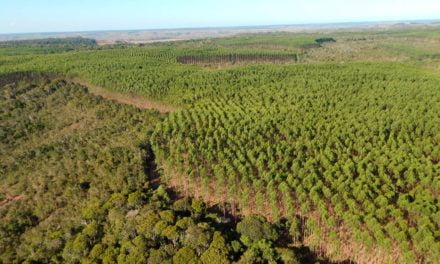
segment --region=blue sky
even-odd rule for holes
[[[52,32],[69,31],[108,30],[203,27],[289,24],[364,21],[416,19],[440,19],[440,0],[225,0],[219,1],[207,0],[73,0],[0,0],[0,33]]]

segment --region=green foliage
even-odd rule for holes
[[[206,210],[206,206],[205,205],[202,201],[194,200],[193,199],[191,206],[191,210],[194,217],[197,218],[204,214],[205,214]]]
[[[244,253],[238,262],[239,263],[268,263],[273,264],[278,263],[280,257],[278,254],[270,241],[262,240],[258,240],[260,241],[256,242],[249,247]]]
[[[0,42],[0,55],[5,55],[9,56],[14,55],[39,54],[51,54],[56,53],[67,52],[77,50],[82,50],[94,48],[96,45],[96,41],[92,39],[87,39],[79,37],[80,38],[60,38],[40,39],[32,40],[10,41]]]
[[[200,259],[203,264],[225,264],[230,263],[228,259],[229,253],[229,251],[227,247],[225,239],[222,236],[220,232],[215,232],[213,238],[213,239],[209,247],[202,255]]]
[[[144,154],[136,142],[145,140],[145,132],[161,119],[157,113],[139,110],[132,107],[117,105],[92,96],[82,87],[62,81],[53,81],[37,75],[17,74],[18,75],[1,77],[1,129],[3,137],[0,143],[1,177],[0,186],[2,195],[12,200],[0,206],[0,253],[0,260],[9,263],[13,260],[50,261],[64,250],[63,257],[80,260],[92,250],[95,258],[103,254],[104,246],[94,247],[106,231],[100,222],[106,217],[110,208],[124,205],[128,198],[130,207],[139,208],[142,204],[142,191],[147,178],[144,174],[143,161]],[[103,207],[105,199],[110,202]],[[77,235],[78,229],[83,231]],[[120,120],[124,120],[122,127]]]
[[[245,245],[249,246],[256,242],[261,241],[259,240],[276,241],[278,238],[278,234],[272,224],[268,222],[263,218],[259,216],[252,215],[244,218],[237,226],[237,230],[241,235],[241,239]]]
[[[280,262],[295,263],[298,259],[289,248],[278,248],[278,236],[289,234],[295,245],[310,237],[319,237],[333,248],[353,246],[349,243],[341,245],[339,230],[345,230],[343,244],[353,239],[353,244],[398,258],[397,262],[436,262],[440,253],[438,217],[440,121],[439,117],[438,32],[434,29],[420,30],[337,32],[323,35],[279,33],[139,46],[96,47],[93,41],[81,39],[4,43],[0,47],[0,262],[169,263],[173,261],[195,261],[210,262],[218,255],[218,262],[269,263]],[[145,96],[179,106],[182,110],[163,117],[156,112],[120,105],[89,94],[85,88],[68,81],[55,80],[62,76],[82,80],[111,90]],[[185,195],[195,195],[220,204],[223,213],[219,215],[200,201],[189,199],[175,200],[165,183],[180,187]],[[274,221],[286,217],[290,223],[275,227],[261,217],[252,216],[242,219],[236,228],[227,216],[227,211],[236,217],[240,212],[261,214]],[[295,63],[270,64],[260,58],[289,56],[295,54]],[[154,155],[163,179],[162,185],[150,181]],[[202,65],[179,65],[179,57],[202,58]],[[233,53],[246,59],[236,66],[227,62]]]
[[[184,247],[180,249],[179,250],[173,257],[173,263],[176,264],[195,264],[199,263],[198,259],[193,249],[186,247]]]
[[[168,263],[170,264],[172,263],[170,258],[164,249],[153,249],[151,250],[150,251],[150,255],[148,259],[147,263],[156,264]]]
[[[281,261],[286,264],[298,264],[301,262],[295,254],[293,250],[286,248],[277,248],[276,250],[277,252],[280,256]]]
[[[210,245],[212,236],[212,232],[211,232],[202,226],[198,225],[195,225],[190,227],[185,231],[184,244],[193,249],[197,252],[198,255],[201,255],[209,246]]]
[[[162,168],[178,182],[192,182],[197,184],[185,186],[186,191],[208,189],[206,198],[221,202],[237,203],[241,207],[277,220],[280,216],[315,215],[303,228],[319,237],[324,230],[331,230],[343,226],[353,233],[366,232],[371,237],[354,239],[371,247],[377,246],[389,250],[396,246],[401,251],[414,250],[419,258],[423,256],[432,260],[438,258],[435,250],[440,244],[433,242],[430,247],[426,241],[440,241],[435,218],[439,208],[436,196],[440,192],[437,177],[440,173],[437,154],[440,134],[438,77],[410,67],[396,64],[364,63],[341,65],[299,65],[279,67],[259,67],[235,69],[223,73],[232,84],[242,81],[244,76],[253,79],[247,88],[221,85],[222,92],[212,92],[202,100],[194,102],[191,108],[171,114],[165,121],[157,126],[151,142]],[[304,231],[296,225],[292,231],[298,241]],[[428,238],[424,241],[419,234],[410,232],[410,226],[426,234]],[[250,187],[254,195],[251,199],[244,197]],[[402,223],[394,228],[385,229],[386,224]],[[249,245],[252,241],[244,238],[243,242]],[[407,244],[418,244],[411,248]],[[284,82],[278,82],[281,75]],[[183,164],[175,162],[184,159]],[[217,82],[222,82],[221,74]]]

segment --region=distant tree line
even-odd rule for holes
[[[315,40],[317,43],[321,45],[322,44],[328,42],[335,42],[337,41],[333,38],[319,38]]]
[[[0,47],[9,46],[14,46],[18,47],[23,46],[34,46],[61,45],[85,45],[92,46],[97,44],[96,40],[92,39],[85,38],[79,37],[73,37],[69,38],[45,38],[41,39],[21,40],[16,40],[0,42]]]
[[[209,55],[191,55],[181,56],[177,57],[177,62],[183,64],[213,64],[232,63],[251,62],[274,63],[281,63],[296,62],[298,59],[296,54],[289,55],[281,54],[235,54],[213,55]]]
[[[42,54],[47,54],[62,53],[77,50],[84,50],[93,49],[97,48],[97,44],[94,39],[90,39],[79,37],[73,38],[48,38],[44,39],[24,40],[20,40],[0,42],[0,55],[19,55]]]

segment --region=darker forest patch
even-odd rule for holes
[[[337,41],[333,38],[319,38],[314,41],[320,45],[324,43],[331,42],[335,42]]]
[[[291,63],[295,62],[299,59],[296,54],[288,54],[290,55],[282,54],[228,54],[226,55],[191,55],[181,56],[177,57],[177,62],[183,64],[220,64],[229,63],[233,64],[238,63]]]

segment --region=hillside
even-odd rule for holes
[[[359,263],[437,263],[440,258],[440,163],[440,37],[437,27],[425,29],[368,30],[294,34],[286,33],[249,34],[232,37],[137,45],[86,46],[82,41],[71,50],[57,49],[63,43],[55,42],[39,47],[31,42],[0,46],[1,121],[1,179],[0,214],[2,221],[0,246],[3,262],[30,260],[39,261],[112,262],[167,263],[209,262],[219,257],[223,262],[255,263],[336,262],[353,261]],[[123,97],[154,102],[163,112],[139,109],[91,95],[97,88],[107,98],[130,104],[130,100],[117,100]]]
[[[192,260],[201,263],[227,263],[234,260],[243,263],[259,261],[281,261],[288,263],[321,261],[314,253],[303,247],[287,247],[287,242],[279,237],[289,227],[280,222],[274,226],[262,218],[254,217],[245,218],[237,225],[239,218],[232,219],[215,206],[207,207],[203,202],[179,196],[176,192],[161,185],[159,175],[155,171],[155,161],[148,142],[155,125],[165,117],[157,112],[123,105],[90,95],[84,86],[35,74],[20,74],[1,76],[0,96],[1,100],[0,160],[2,165],[0,169],[0,263],[168,263],[187,263]]]

